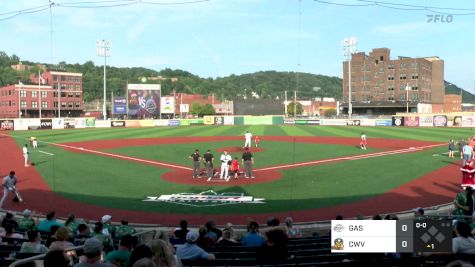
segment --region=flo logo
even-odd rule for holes
[[[217,193],[213,190],[210,190],[199,193],[178,193],[169,195],[151,196],[146,196],[148,197],[142,201],[147,202],[161,202],[192,206],[214,206],[236,204],[258,204],[265,203],[263,198],[255,198],[252,196],[247,196],[242,193],[233,193],[229,192],[223,193]]]
[[[453,16],[451,15],[438,15],[429,14],[431,15],[426,15],[428,19],[427,18],[427,23],[451,23],[453,20]]]

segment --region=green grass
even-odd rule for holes
[[[368,198],[383,193],[446,165],[451,163],[445,158],[430,156],[434,153],[446,152],[445,146],[425,151],[334,163],[283,170],[283,179],[274,182],[242,186],[195,186],[171,183],[160,178],[168,169],[161,168],[90,154],[73,153],[58,147],[49,145],[45,142],[59,143],[98,140],[182,136],[242,136],[247,129],[259,136],[317,136],[358,137],[361,132],[365,132],[368,138],[406,139],[445,142],[449,139],[457,139],[466,138],[474,133],[471,129],[447,128],[358,127],[297,126],[192,126],[186,127],[145,128],[133,129],[120,128],[108,129],[86,129],[43,131],[35,131],[34,134],[40,142],[40,149],[56,155],[51,157],[33,150],[31,157],[37,163],[36,167],[53,190],[66,197],[79,201],[91,204],[124,209],[178,213],[218,214],[223,213],[254,213],[299,210],[331,206]],[[361,151],[354,146],[262,141],[263,152],[255,153],[256,168],[274,165],[369,153],[376,150]],[[181,206],[174,204],[141,202],[145,196],[186,192],[200,192],[212,189],[217,192],[238,192],[266,199],[266,204],[217,206],[212,209]],[[216,152],[217,148],[242,145],[242,141],[221,141],[188,144],[160,145],[111,149],[109,152],[190,166],[189,156],[197,146],[203,151],[210,148],[217,159],[221,153]],[[33,132],[11,132],[20,147]],[[241,157],[236,152],[231,155]]]

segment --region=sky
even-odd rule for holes
[[[111,56],[107,58],[107,65],[118,67],[145,67],[159,71],[165,68],[182,69],[205,78],[213,78],[267,70],[301,72],[341,77],[343,56],[342,40],[347,37],[358,37],[357,51],[369,53],[373,48],[386,47],[391,49],[391,57],[403,56],[416,57],[437,56],[445,61],[445,79],[469,91],[475,92],[475,2],[471,0],[450,1],[446,0],[381,0],[368,2],[363,0],[175,0],[50,0],[54,4],[49,8],[49,0],[17,0],[0,2],[0,50],[10,55],[14,54],[25,60],[53,64],[63,61],[71,64],[91,61],[102,67],[105,59],[96,54],[96,41],[103,39],[112,41]],[[427,6],[424,9],[406,5]],[[427,21],[432,14],[434,21]]]

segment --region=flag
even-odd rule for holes
[[[39,77],[39,81],[41,84],[45,84],[46,82],[43,76],[43,74],[40,74]]]
[[[19,86],[24,86],[24,85],[20,80],[19,82]]]

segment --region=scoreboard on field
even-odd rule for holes
[[[449,220],[420,220],[416,221],[402,220],[332,220],[331,225],[331,253],[395,253],[452,252],[452,222]]]

